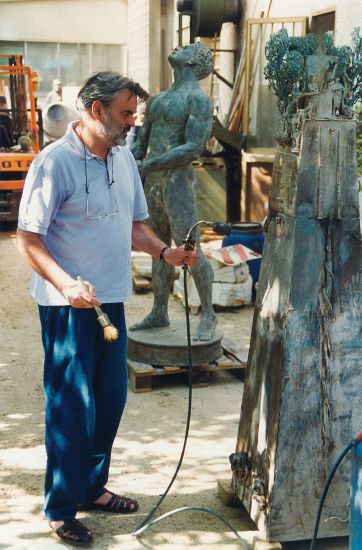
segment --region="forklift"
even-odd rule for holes
[[[19,205],[26,175],[33,160],[38,153],[42,145],[42,120],[41,109],[37,109],[35,93],[38,83],[38,73],[32,71],[31,67],[23,65],[22,55],[0,54],[0,95],[7,99],[6,108],[0,107],[0,221],[13,222],[17,220]]]

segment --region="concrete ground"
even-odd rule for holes
[[[29,271],[16,251],[13,226],[6,226],[0,232],[0,507],[0,549],[58,549],[65,547],[52,537],[42,515],[42,492],[45,455],[43,446],[44,426],[42,383],[42,353],[36,307],[27,294]],[[229,527],[212,515],[198,511],[180,513],[157,524],[138,539],[131,534],[166,488],[175,470],[182,447],[187,409],[188,388],[178,374],[162,379],[152,392],[143,394],[130,392],[126,410],[115,442],[109,488],[137,498],[141,509],[135,514],[120,517],[97,513],[83,513],[79,516],[94,533],[94,549],[221,550],[242,548]],[[226,507],[217,495],[217,479],[231,480],[231,472],[228,457],[235,449],[242,397],[243,385],[230,371],[213,375],[208,387],[194,389],[191,427],[183,464],[176,481],[160,509],[161,513],[189,505],[205,506],[220,514],[237,529],[247,548],[269,549],[281,547],[264,543],[243,507]],[[219,327],[242,348],[248,346],[253,312],[251,307],[219,313]],[[152,294],[136,295],[127,308],[128,324],[138,321],[150,309]],[[317,550],[344,550],[349,547],[345,540],[330,540],[317,544]],[[178,301],[170,299],[171,319],[183,319],[184,310]],[[283,550],[308,550],[308,543],[283,544]]]

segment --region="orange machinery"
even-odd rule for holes
[[[41,114],[36,108],[36,101],[35,94],[38,74],[32,71],[30,67],[22,65],[22,56],[16,55],[0,54],[0,95],[5,95],[4,91],[8,85],[11,103],[8,110],[8,121],[11,125],[12,133],[10,141],[0,143],[0,221],[17,221],[18,209],[25,178],[31,163],[35,156],[39,151],[39,121],[41,124]]]

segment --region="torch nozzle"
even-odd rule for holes
[[[225,223],[216,221],[214,222],[208,222],[212,228],[214,232],[220,235],[225,235],[229,236],[232,230],[232,226],[233,225]]]
[[[186,237],[183,241],[185,245],[185,249],[192,250],[195,244],[195,240],[192,237],[192,233],[197,226],[201,225],[205,225],[212,228],[214,232],[220,235],[230,235],[232,229],[232,225],[226,223],[215,221],[209,221],[201,220],[196,223],[190,228]]]

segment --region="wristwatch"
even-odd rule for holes
[[[164,263],[168,263],[167,262],[164,256],[165,251],[170,247],[166,246],[161,250],[159,257],[159,260]]]

